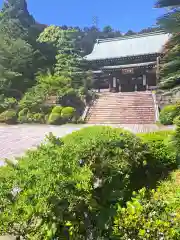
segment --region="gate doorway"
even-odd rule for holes
[[[121,86],[121,92],[131,92],[135,91],[135,81],[132,80],[132,77],[128,76],[124,76],[126,77],[123,77],[123,80],[122,78],[120,82]]]

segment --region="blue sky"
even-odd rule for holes
[[[90,1],[82,0],[27,0],[29,12],[33,15],[38,22],[47,24],[62,25],[80,26],[81,27],[87,26],[91,26],[93,21],[93,16],[97,16],[99,20],[98,26],[101,28],[106,25],[111,25],[115,29],[125,32],[130,29],[137,31],[143,28],[154,25],[156,22],[156,18],[161,15],[163,11],[157,9],[153,9],[153,6],[156,0],[88,0]],[[0,5],[2,5],[3,0],[0,0]]]

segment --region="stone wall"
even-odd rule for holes
[[[177,103],[178,102],[180,102],[180,91],[176,93],[173,93],[161,91],[160,90],[156,92],[156,99],[159,107],[161,110],[164,106]]]

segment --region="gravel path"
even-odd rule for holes
[[[31,149],[38,146],[44,139],[47,134],[51,132],[55,135],[61,137],[66,135],[74,131],[81,129],[81,128],[89,126],[90,125],[66,125],[60,126],[38,125],[16,125],[10,126],[4,125],[0,125],[0,165],[4,164],[3,163],[3,159],[12,159],[15,157],[20,156],[24,154],[26,150]],[[159,129],[157,125],[115,125],[115,127],[122,127],[135,133],[139,132],[143,132],[156,131]]]

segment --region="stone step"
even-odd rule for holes
[[[103,93],[99,95],[99,97],[91,108],[87,117],[88,123],[101,124],[105,123],[106,124],[150,124],[155,122],[155,114],[154,101],[151,93],[147,92],[135,92],[131,93]]]

